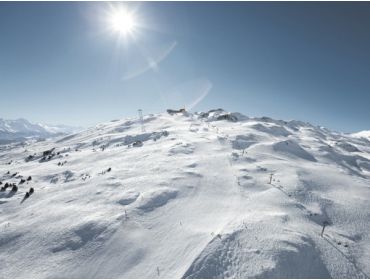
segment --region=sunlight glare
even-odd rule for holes
[[[135,20],[133,15],[125,11],[119,10],[121,11],[116,11],[111,15],[110,24],[111,22],[111,27],[114,31],[119,33],[125,35],[133,33],[133,32],[135,28]]]

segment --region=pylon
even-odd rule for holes
[[[138,112],[141,125],[142,132],[145,132],[145,130],[143,118],[142,109],[139,109]]]

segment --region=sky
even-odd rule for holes
[[[137,109],[142,109],[144,114],[159,113],[167,109],[185,107],[193,111],[204,111],[216,108],[242,113],[248,116],[267,116],[278,119],[307,121],[315,125],[321,125],[337,131],[350,132],[370,129],[370,3],[360,2],[148,2],[0,2],[0,118],[10,119],[25,118],[33,122],[87,126],[119,118],[137,116]],[[123,9],[132,16],[134,26],[127,35],[112,27],[112,18]]]

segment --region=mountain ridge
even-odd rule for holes
[[[19,118],[14,120],[11,120],[0,118],[0,140],[4,143],[8,143],[16,141],[23,141],[32,138],[44,138],[56,136],[62,134],[66,134],[76,132],[81,130],[81,128],[77,127],[62,125],[52,125],[37,123],[32,123],[27,120],[23,118]]]

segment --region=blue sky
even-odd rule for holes
[[[57,123],[87,126],[117,118],[137,115],[137,109],[142,108],[145,114],[161,112],[170,107],[188,106],[195,110],[207,110],[220,107],[227,110],[241,112],[249,116],[268,116],[281,119],[296,119],[346,132],[370,129],[370,3],[318,2],[285,3],[257,2],[144,2],[138,3],[70,2],[0,2],[0,117],[12,119],[22,117],[34,122]],[[111,30],[107,24],[112,10],[123,6],[134,14],[136,24],[131,36],[123,36]]]

